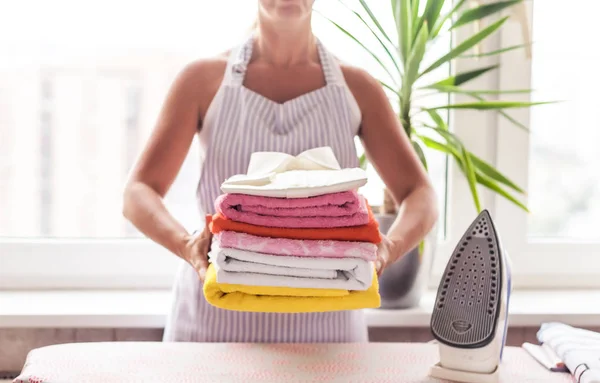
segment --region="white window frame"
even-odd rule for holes
[[[518,289],[567,289],[600,288],[600,258],[596,256],[600,251],[600,243],[562,240],[535,240],[527,237],[527,226],[528,214],[502,197],[480,188],[483,193],[482,206],[490,211],[500,235],[502,244],[511,258],[514,287]],[[468,148],[495,166],[527,191],[529,177],[529,135],[502,117],[491,112],[460,111],[452,114],[451,124],[456,134],[463,139]],[[527,57],[525,49],[502,53],[498,56],[474,60],[457,60],[454,71],[459,72],[489,65],[500,64],[499,70],[472,82],[472,88],[505,90],[531,88],[531,59]],[[453,245],[471,221],[474,212],[466,182],[456,166],[452,166],[449,186],[448,207],[449,227],[448,240],[436,255],[430,286],[436,288]],[[524,32],[528,32],[531,40],[533,12],[536,0],[522,3],[526,21],[525,30],[519,18],[512,18],[504,24],[499,33],[492,36],[480,47],[480,51],[490,51],[524,43]],[[526,126],[530,125],[529,108],[510,110],[510,115]],[[458,41],[474,32],[464,28],[456,33]],[[512,95],[511,100],[530,101],[529,94]],[[465,97],[457,96],[454,101],[472,101]]]
[[[147,239],[68,240],[56,239],[0,239],[0,289],[93,288],[123,289],[128,288],[170,289],[177,268],[183,261]],[[526,237],[526,214],[515,206],[485,189],[480,189],[482,205],[490,211],[513,262],[514,288],[600,287],[600,262],[592,255],[600,249],[598,244],[530,242]],[[450,114],[452,127],[455,133],[463,139],[468,148],[482,158],[496,166],[519,184],[527,188],[528,171],[527,167],[529,141],[527,135],[491,112],[456,111]],[[429,288],[436,288],[454,246],[476,215],[468,185],[452,159],[447,178],[447,238],[437,244],[429,282]],[[523,51],[518,50],[498,56],[474,60],[458,60],[452,71],[457,72],[499,63],[500,70],[473,81],[472,87],[490,89],[507,89],[528,88],[531,80],[530,60],[524,65]],[[489,38],[480,49],[488,51],[522,42],[521,25],[514,21],[508,21],[498,34]],[[529,116],[527,109],[510,111],[514,117],[528,126]],[[472,34],[472,30],[458,29],[455,40],[460,40]],[[532,20],[532,2],[526,2],[528,19]],[[469,100],[461,96],[454,96],[454,102]],[[578,266],[576,262],[581,262],[587,266]]]
[[[532,239],[527,236],[527,214],[507,201],[499,198],[495,204],[495,218],[503,233],[505,245],[511,252],[515,268],[519,273],[519,282],[528,287],[544,285],[560,288],[600,288],[600,260],[597,256],[600,252],[600,243],[563,240],[548,240]],[[516,182],[528,189],[529,168],[529,156],[530,138],[527,133],[515,128],[507,120],[500,118],[498,122],[498,129],[496,149],[497,153],[496,164]],[[531,88],[531,60],[527,61],[527,65],[522,65],[524,53],[520,50],[503,54],[500,61],[499,86],[500,90]],[[501,31],[502,47],[522,43],[522,31],[519,24],[513,22]],[[511,110],[511,115],[529,127],[530,114],[528,109]],[[523,3],[528,20],[533,20],[533,8],[538,0]],[[524,101],[530,101],[530,96],[526,94],[519,97]]]

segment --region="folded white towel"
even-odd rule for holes
[[[600,333],[584,329],[573,327],[563,323],[550,322],[542,324],[536,336],[540,342],[552,349],[557,356],[561,359],[574,377],[574,381],[582,383],[600,383]]]
[[[285,153],[273,152],[256,152],[251,155],[250,163],[246,174],[234,175],[223,182],[220,189],[225,193],[237,193],[269,197],[292,198],[301,198],[359,189],[367,183],[367,174],[362,168],[341,168],[331,148],[327,146],[308,150],[295,157]]]
[[[325,258],[272,255],[228,248],[220,249],[214,241],[209,256],[217,272],[217,282],[224,283],[263,286],[273,286],[303,288],[315,288],[353,290],[367,290],[371,285],[374,267],[372,262],[357,258]]]

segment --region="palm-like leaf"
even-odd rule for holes
[[[424,11],[423,18],[422,18],[427,24],[431,31],[439,17],[444,4],[444,0],[431,0],[428,1]]]
[[[460,0],[455,3],[455,4],[451,10],[443,16],[439,18],[434,27],[431,34],[432,37],[437,37],[439,33],[443,27],[446,22],[451,19],[451,18],[458,10],[462,8],[462,7],[466,1],[467,0]]]
[[[507,101],[483,101],[479,102],[467,103],[452,104],[444,105],[431,108],[432,109],[465,109],[488,110],[493,110],[511,108],[526,108],[537,105],[548,104],[552,102],[529,102]]]
[[[492,173],[497,174],[498,180],[491,176],[484,170],[478,166],[477,157],[470,153],[471,159],[476,169],[476,179],[477,183],[489,189],[494,191],[503,197],[512,202],[526,211],[529,209],[515,197],[501,187],[498,182],[503,183],[507,182],[509,185],[514,184],[503,175],[494,169]],[[462,156],[451,145],[437,141],[426,136],[419,136],[419,138],[428,148],[443,152],[453,157],[462,172],[465,173],[465,166]]]
[[[389,69],[383,62],[378,55],[365,46],[359,39],[354,36],[340,25],[333,21],[331,21],[338,29],[353,40],[362,47],[365,51],[371,55],[374,59],[386,72],[394,82],[394,76]]]
[[[429,88],[435,86],[457,86],[461,85],[499,67],[497,64],[492,66],[486,67],[473,70],[454,75],[428,86],[423,88]]]
[[[400,4],[399,13],[399,19],[398,30],[400,50],[404,62],[406,63],[411,50],[412,35],[412,26],[413,22],[410,4],[410,0],[399,0]]]
[[[429,168],[424,148],[443,152],[455,160],[460,170],[466,177],[476,209],[481,210],[478,185],[491,190],[522,208],[528,210],[512,193],[524,194],[524,190],[508,177],[482,159],[473,154],[451,130],[438,111],[443,110],[447,111],[465,109],[496,112],[523,129],[527,128],[507,114],[505,110],[515,108],[526,108],[547,103],[503,100],[485,100],[484,95],[496,96],[531,93],[530,89],[493,91],[482,89],[466,89],[465,84],[499,67],[494,65],[455,74],[424,86],[419,84],[420,79],[437,69],[459,58],[491,56],[521,48],[526,45],[517,45],[485,53],[470,56],[465,53],[499,30],[509,17],[501,18],[469,37],[429,64],[423,65],[430,44],[434,44],[440,34],[496,14],[524,0],[500,0],[473,8],[463,10],[466,0],[457,0],[451,5],[449,0],[390,0],[394,29],[386,30],[383,26],[382,15],[377,15],[368,4],[369,0],[357,0],[360,10],[349,9],[367,32],[376,38],[379,48],[368,46],[346,28],[331,20],[336,27],[365,50],[389,75],[391,79],[380,79],[380,83],[389,91],[390,101],[400,103],[399,117],[412,142],[414,150],[425,168]],[[418,98],[412,96],[419,91],[432,92],[450,95],[463,94],[475,100],[474,102],[453,102],[435,107],[424,108],[414,104]],[[428,135],[421,134],[421,129],[426,129],[439,137],[439,141]],[[359,161],[361,167],[366,167],[367,158],[364,154]],[[426,119],[432,122],[415,126],[415,122],[422,122]],[[449,10],[444,9],[448,3]]]
[[[498,21],[485,28],[471,37],[467,39],[454,48],[448,53],[436,61],[427,68],[422,74],[425,74],[430,72],[451,60],[459,56],[476,45],[496,31],[501,27],[508,18],[508,16]]]
[[[436,84],[426,87],[426,89],[434,89],[444,93],[457,93],[471,95],[479,95],[488,94],[492,95],[507,94],[515,94],[530,93],[534,91],[531,89],[526,89],[504,90],[474,90],[464,89],[460,87],[453,86],[437,85]]]
[[[428,165],[425,153],[424,152],[419,143],[420,142],[414,141],[412,143],[415,150],[422,164],[427,171],[428,169]]]
[[[519,45],[515,45],[504,48],[499,49],[488,52],[481,53],[477,54],[465,55],[459,56],[462,58],[478,58],[497,55],[500,54],[514,50],[519,49],[530,46],[532,44],[517,44]]]
[[[399,76],[402,76],[402,71],[399,65],[397,56],[392,53],[388,45],[394,46],[390,39],[387,35],[382,27],[364,0],[360,0],[368,14],[370,18],[377,28],[387,41],[389,43],[385,43],[379,35],[363,17],[356,11],[349,8],[344,2],[339,2],[351,11],[362,23],[371,33],[378,41],[387,54],[394,66]]]
[[[499,12],[505,9],[515,5],[523,1],[524,0],[510,0],[508,1],[501,1],[493,3],[481,5],[481,6],[471,9],[469,9],[463,12],[452,26],[452,29],[462,26],[471,22],[479,20],[483,18]]]
[[[402,86],[403,90],[408,89],[412,90],[414,82],[415,82],[418,76],[419,67],[422,61],[425,51],[428,34],[427,22],[420,30],[416,40],[412,48],[412,50],[406,63],[406,74]],[[410,91],[406,95],[404,91],[402,96],[410,96]]]

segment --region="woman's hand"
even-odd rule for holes
[[[208,253],[210,250],[212,239],[212,234],[209,229],[210,215],[206,215],[206,225],[202,231],[195,232],[187,237],[184,242],[184,244],[180,251],[180,256],[185,260],[196,270],[201,281],[204,281],[207,268],[208,268]]]
[[[378,277],[382,274],[383,270],[388,266],[392,264],[400,258],[403,254],[403,250],[401,244],[397,242],[392,241],[386,236],[382,234],[382,240],[378,247],[376,266]]]

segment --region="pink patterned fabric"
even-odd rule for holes
[[[23,372],[14,383],[57,383],[61,382],[88,383],[154,382],[169,383],[196,382],[250,382],[293,383],[297,382],[392,383],[451,383],[428,377],[428,369],[438,361],[436,345],[420,343],[312,344],[224,343],[159,343],[151,342],[129,343],[108,342],[104,343],[67,344],[40,348],[29,353]],[[501,373],[500,383],[571,383],[570,375],[565,373],[552,373],[545,369],[520,348],[506,347]]]
[[[360,203],[359,194],[355,191],[347,191],[345,192],[333,193],[307,198],[280,198],[257,196],[241,194],[223,194],[217,198],[217,210],[225,208],[238,207],[243,211],[264,215],[287,217],[293,216],[298,217],[325,216],[329,217],[350,215],[358,212]]]
[[[290,228],[322,228],[345,227],[365,225],[369,222],[369,215],[365,198],[355,192],[327,194],[315,197],[292,199],[254,196],[239,194],[222,194],[215,200],[215,210],[229,219],[259,226]]]
[[[341,258],[361,258],[368,261],[375,261],[377,253],[377,247],[374,243],[362,242],[326,240],[301,240],[281,238],[261,237],[239,232],[227,231],[216,233],[214,237],[221,248],[231,248],[267,254],[276,255],[308,257]]]

